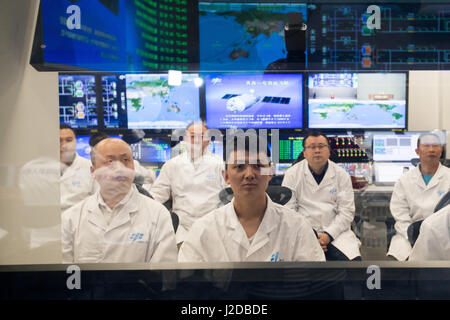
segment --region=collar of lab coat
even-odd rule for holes
[[[414,181],[416,181],[416,184],[424,189],[428,189],[433,187],[439,184],[441,180],[444,176],[444,171],[447,169],[440,162],[438,168],[438,169],[429,182],[427,186],[423,179],[422,174],[419,167],[419,163],[417,166],[411,174],[414,176]]]
[[[73,169],[78,168],[81,164],[81,157],[75,151],[75,156],[73,161],[71,165],[69,166],[65,165],[64,163],[60,162],[61,166],[63,166],[63,173],[61,177],[62,178],[69,176],[69,174]]]
[[[230,203],[227,211],[226,212],[226,226],[233,230],[232,237],[233,240],[243,247],[248,250],[247,257],[254,253],[269,242],[269,234],[276,228],[277,228],[280,222],[280,218],[270,197],[266,193],[267,206],[262,220],[254,236],[254,238],[251,244],[250,243],[244,229],[239,221],[234,208],[234,198]]]
[[[336,172],[334,167],[334,163],[332,163],[329,159],[328,162],[328,167],[326,172],[320,184],[317,184],[317,183],[308,166],[308,162],[305,158],[302,162],[303,169],[304,175],[305,180],[312,190],[315,191],[328,185],[333,182]]]
[[[139,193],[133,183],[129,192],[117,205],[123,204],[123,207],[119,211],[117,217],[113,218],[109,226],[107,224],[104,216],[99,206],[101,204],[106,205],[103,200],[100,194],[100,190],[97,191],[94,197],[91,198],[92,201],[88,204],[87,208],[88,214],[88,221],[93,224],[104,230],[116,228],[126,223],[131,220],[130,215],[138,211],[138,204],[139,200],[138,197]]]

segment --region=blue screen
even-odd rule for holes
[[[97,127],[98,123],[97,114],[97,106],[95,76],[91,75],[59,75],[59,99],[60,121],[61,125],[64,123],[69,125],[73,128],[88,128]]]
[[[76,137],[76,151],[78,154],[80,156],[90,160],[91,158],[90,156],[91,148],[89,144],[89,141],[91,137],[92,136],[80,135]],[[117,138],[121,139],[121,137],[119,136],[109,136],[112,138]]]
[[[165,1],[121,0],[41,0],[42,31],[42,42],[37,45],[43,49],[43,56],[44,62],[52,64],[74,66],[79,68],[102,71],[121,72],[156,70],[168,70],[172,69],[187,70],[192,58],[190,39],[191,28],[196,26],[196,15],[192,13],[190,0]],[[79,20],[80,28],[76,28]]]
[[[200,119],[200,111],[199,88],[194,84],[194,79],[198,78],[198,74],[183,74],[181,85],[175,86],[168,84],[168,74],[126,74],[126,96],[127,108],[128,128],[133,129],[167,129],[184,128],[190,123]]]
[[[228,3],[224,2],[199,2],[200,69],[202,70],[215,71],[265,70],[268,65],[279,59],[286,58],[287,52],[284,37],[284,26],[288,21],[288,13],[294,12],[302,15],[303,20],[306,20],[307,8],[306,4],[294,3]]]
[[[152,163],[163,163],[170,160],[170,138],[166,137],[165,138],[153,137],[148,138],[143,138],[140,142],[131,145],[133,156],[133,158],[141,162]]]
[[[401,129],[406,127],[406,98],[407,92],[406,73],[317,73],[309,75],[308,87],[308,119],[310,128],[342,128],[391,129],[396,128]]]
[[[206,102],[206,115],[208,128],[302,128],[302,74],[208,74],[205,80]]]

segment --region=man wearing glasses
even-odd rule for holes
[[[207,132],[208,128],[201,122],[194,122],[187,127],[184,141],[186,145],[186,152],[182,153],[166,162],[163,166],[158,177],[150,190],[150,193],[154,199],[162,203],[172,199],[172,211],[178,215],[179,219],[179,225],[176,232],[176,238],[178,246],[182,243],[193,222],[200,217],[222,205],[219,196],[220,191],[225,188],[226,185],[222,176],[222,171],[224,168],[223,158],[215,155],[207,150],[210,139]]]
[[[288,187],[292,190],[292,199],[285,205],[305,216],[318,235],[318,240],[325,254],[326,260],[361,260],[359,248],[360,242],[350,228],[355,214],[354,195],[350,176],[345,170],[329,160],[330,150],[328,139],[325,135],[317,131],[310,131],[303,140],[304,154],[305,159],[297,163],[286,171],[282,185]]]
[[[443,144],[440,138],[435,133],[424,133],[418,139],[416,152],[419,157],[420,162],[416,168],[402,175],[395,185],[390,204],[390,211],[396,222],[395,225],[396,234],[392,238],[387,255],[392,259],[403,261],[407,259],[411,251],[411,245],[408,239],[407,230],[409,225],[417,221],[422,220],[433,214],[434,209],[440,200],[450,189],[450,169],[442,165],[439,161],[443,151]]]

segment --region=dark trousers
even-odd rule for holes
[[[326,261],[350,261],[350,259],[343,253],[333,245],[330,242],[327,247],[327,252],[325,252]],[[358,256],[351,260],[352,261],[362,261],[361,256]]]

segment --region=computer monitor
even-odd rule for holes
[[[198,3],[199,19],[200,65],[201,71],[265,70],[268,65],[287,56],[287,50],[284,37],[284,27],[288,22],[288,13],[298,13],[303,21],[306,21],[307,13],[307,3],[298,3],[278,1],[267,2],[259,1],[250,1],[232,2],[223,0],[221,1],[202,1]]]
[[[150,163],[154,164],[157,163],[164,163],[170,159],[170,138],[167,136],[153,136],[143,138],[140,142],[130,145],[132,149],[133,158],[139,162]]]
[[[333,129],[405,129],[407,125],[407,73],[311,73],[308,77],[308,122],[310,128]]]
[[[168,74],[128,74],[125,76],[126,80],[126,97],[128,129],[168,129],[185,128],[192,122],[200,119],[200,105],[199,88],[197,80],[200,76],[197,74],[187,74],[183,73],[180,85],[173,85],[169,84]]]
[[[125,75],[101,75],[102,100],[104,124],[105,128],[127,128],[127,119],[126,96]]]
[[[414,158],[419,158],[415,151],[417,147],[417,142],[419,135],[409,134],[373,134],[373,161],[409,161]]]
[[[415,167],[409,162],[375,162],[373,166],[374,170],[375,185],[394,185],[397,180],[406,172],[413,169]]]
[[[421,135],[429,132],[418,132],[411,131],[401,134],[390,133],[382,134],[374,134],[372,139],[373,147],[373,161],[410,161],[414,158],[419,158],[415,151],[417,147],[417,141]],[[442,144],[445,146],[445,133],[442,131],[437,134],[441,140]],[[441,158],[445,157],[444,152]]]
[[[90,156],[91,148],[89,144],[89,142],[90,136],[77,136],[76,139],[76,151],[78,154],[78,155],[82,157],[90,160],[91,158]]]
[[[98,126],[96,87],[95,75],[67,74],[60,74],[58,78],[59,96],[59,103],[60,123],[69,125],[73,128],[93,128]]]
[[[291,163],[295,161],[303,150],[303,141],[304,137],[299,135],[292,134],[288,135],[284,134],[280,134],[279,141],[279,159],[280,163]]]
[[[90,146],[89,142],[91,137],[90,135],[77,135],[76,140],[76,152],[77,152],[79,156],[83,157],[89,160],[91,159],[90,153],[92,149]],[[116,138],[121,139],[121,137],[119,136],[110,136],[110,138]]]
[[[302,96],[302,74],[233,74],[206,74],[205,82],[206,122],[209,128],[217,128],[221,129],[232,128],[272,128],[277,129],[302,128],[303,101]]]

